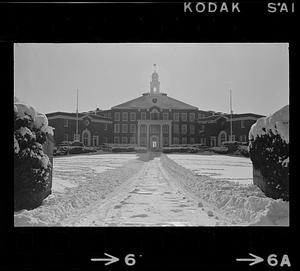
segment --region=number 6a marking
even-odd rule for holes
[[[126,254],[125,261],[126,265],[131,266],[135,265],[136,261],[134,257],[136,256],[133,254],[128,254],[127,256]]]

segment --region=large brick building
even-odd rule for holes
[[[210,146],[220,145],[224,141],[230,140],[230,116],[226,114],[200,110],[196,107],[170,97],[167,94],[160,91],[160,84],[158,72],[154,71],[150,83],[150,91],[137,98],[118,105],[114,106],[109,110],[97,110],[79,114],[78,139],[86,145],[91,145],[96,146],[103,143],[126,144],[132,144],[150,149],[155,149],[174,144],[197,144],[201,143]],[[55,138],[57,144],[64,140],[74,140],[76,136],[76,113],[55,112],[47,114],[50,125],[55,128]],[[233,136],[232,140],[248,142],[248,134],[251,126],[261,115],[247,113],[245,114],[234,114],[232,117],[232,126]]]

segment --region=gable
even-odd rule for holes
[[[113,107],[111,108],[114,109],[149,109],[153,107],[157,107],[163,109],[176,109],[193,110],[197,110],[198,108],[178,100],[170,97],[165,94],[161,93],[163,94],[159,94],[153,95],[145,94],[140,97],[131,100]]]

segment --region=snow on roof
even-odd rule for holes
[[[130,108],[134,109],[139,108],[143,109],[150,108],[154,106],[155,106],[166,109],[182,109],[197,110],[198,108],[196,107],[175,99],[168,96],[164,93],[155,94],[151,95],[148,93],[145,94],[139,97],[118,105],[115,106],[111,108],[114,109],[126,109]]]
[[[263,117],[257,120],[258,121],[254,124],[253,124],[249,132],[249,140],[254,139],[258,136],[264,135],[270,131],[274,134],[279,134],[283,140],[287,143],[289,143],[289,105],[286,105],[271,115],[267,117]]]

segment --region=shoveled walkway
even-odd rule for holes
[[[218,222],[218,218],[212,216],[200,205],[192,199],[187,196],[175,183],[162,168],[159,156],[145,163],[143,169],[133,178],[128,181],[100,203],[79,217],[65,223],[66,226],[213,226]]]

